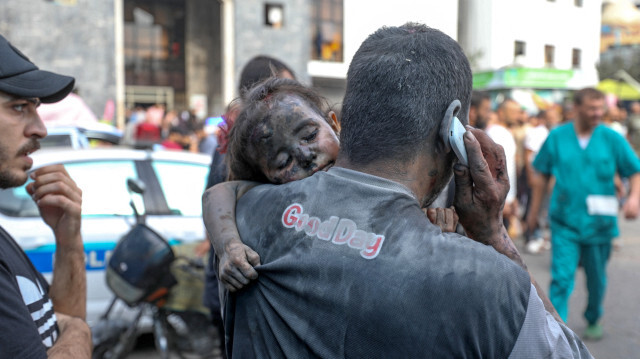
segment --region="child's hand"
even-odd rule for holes
[[[428,208],[426,212],[428,219],[434,224],[440,227],[443,232],[455,232],[458,222],[459,218],[453,206],[449,208]]]
[[[220,262],[218,269],[219,278],[227,290],[234,292],[241,289],[251,281],[258,277],[258,273],[253,267],[260,264],[260,257],[255,251],[238,240],[227,243],[225,247],[225,253],[218,254]]]

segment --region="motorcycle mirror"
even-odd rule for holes
[[[145,192],[146,186],[143,181],[139,179],[129,178],[127,180],[127,188],[131,191],[135,193],[142,194]]]

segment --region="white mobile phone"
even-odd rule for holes
[[[451,123],[448,133],[449,143],[451,147],[457,156],[459,160],[463,165],[468,166],[468,159],[465,144],[464,146],[463,136],[466,130],[457,117],[454,116]]]

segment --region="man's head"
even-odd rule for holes
[[[240,94],[243,95],[250,89],[258,83],[270,77],[277,77],[282,78],[295,79],[294,73],[285,63],[275,58],[261,55],[253,58],[245,65],[241,73],[239,86]]]
[[[65,97],[73,88],[74,82],[73,78],[40,70],[23,54],[0,35],[0,188],[7,188],[20,185],[27,180],[27,171],[32,167],[32,160],[27,156],[39,148],[38,140],[46,136],[47,131],[36,110],[40,102],[49,103],[58,101]]]
[[[548,108],[550,109],[540,111],[537,116],[539,125],[543,125],[550,129],[555,128],[561,121],[560,110],[558,105]]]
[[[491,111],[491,100],[489,94],[485,92],[481,91],[473,91],[471,97],[471,101],[469,111],[469,124],[477,128],[482,129],[486,128],[488,123]]]
[[[605,97],[603,93],[596,89],[592,88],[584,88],[574,93],[573,99],[574,107],[576,114],[576,122],[579,127],[584,130],[590,130],[600,124],[603,118],[605,110]]]
[[[517,125],[522,115],[521,107],[515,100],[511,99],[506,99],[498,106],[497,113],[499,122],[508,127],[511,127]]]
[[[436,163],[437,173],[433,175],[434,184],[432,194],[437,194],[452,175],[451,166],[455,157],[452,151],[445,154],[439,132],[447,109],[454,100],[459,99],[462,104],[457,116],[465,125],[468,121],[468,112],[472,83],[472,77],[468,60],[459,45],[451,38],[438,30],[422,25],[409,23],[399,27],[383,27],[367,38],[355,54],[348,70],[346,91],[342,108],[340,157],[354,166],[365,167],[374,165],[399,166],[410,164],[419,156],[431,156]]]

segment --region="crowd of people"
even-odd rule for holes
[[[346,93],[338,115],[315,90],[298,82],[292,70],[279,60],[261,55],[248,63],[241,75],[238,99],[230,103],[219,127],[208,133],[192,113],[167,111],[161,105],[131,111],[124,141],[212,154],[212,162],[203,202],[203,217],[211,245],[204,300],[212,313],[212,321],[224,336],[225,356],[243,358],[284,357],[530,357],[591,358],[580,337],[566,326],[568,302],[579,261],[585,269],[589,294],[584,339],[600,339],[603,333],[600,321],[606,284],[606,265],[618,230],[616,220],[621,207],[626,218],[636,218],[640,209],[640,161],[625,137],[640,149],[640,103],[630,104],[628,120],[618,106],[605,107],[606,96],[590,87],[573,93],[571,108],[553,104],[532,115],[511,97],[497,103],[486,93],[471,91],[471,68],[460,46],[446,34],[421,24],[410,23],[397,27],[382,27],[365,40],[349,65]],[[78,258],[82,245],[79,228],[81,191],[60,165],[36,170],[28,189],[57,238],[56,265],[50,287],[7,233],[0,232],[0,328],[0,357],[90,357],[91,343],[84,317],[86,279]],[[15,133],[12,141],[0,146],[0,187],[7,188],[25,183],[31,163],[28,156],[47,133],[35,110],[39,102],[57,102],[73,88],[73,78],[42,71],[0,36],[0,126]],[[516,243],[523,235],[526,250],[535,254],[548,247],[552,252],[549,298],[529,272]],[[469,124],[463,137],[469,166],[459,163],[445,135],[454,116]],[[25,276],[38,295],[34,301],[23,285]]]

